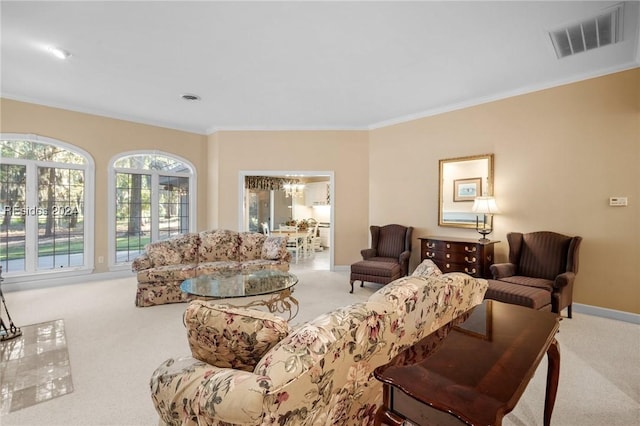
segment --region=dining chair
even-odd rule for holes
[[[289,235],[289,237],[286,246],[287,250],[295,252],[295,259],[296,264],[302,254],[304,249],[303,244],[303,240],[306,238],[301,238],[297,235]],[[288,233],[298,233],[298,230],[296,226],[284,225],[279,225],[279,232]]]
[[[306,242],[307,246],[307,252],[311,254],[315,253],[315,251],[321,251],[320,243],[320,239],[318,233],[318,222],[315,222],[309,229],[309,233],[308,233]]]
[[[269,226],[267,222],[263,222],[261,225],[264,236],[265,235],[269,236],[270,234]]]

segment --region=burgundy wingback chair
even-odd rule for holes
[[[489,281],[489,288],[484,298],[492,298],[509,303],[518,303],[515,299],[525,295],[527,291],[535,292],[541,289],[550,293],[551,311],[558,314],[566,307],[569,319],[572,317],[572,295],[575,278],[578,271],[578,261],[579,249],[582,238],[578,236],[572,237],[549,231],[542,231],[523,234],[516,232],[508,233],[507,238],[509,246],[509,263],[494,264],[490,266],[493,277],[498,283]],[[493,297],[497,287],[502,290],[501,297]],[[509,300],[509,289],[513,289],[512,296],[514,300]]]
[[[351,291],[352,294],[354,281],[360,280],[362,288],[365,281],[383,284],[389,283],[408,274],[409,260],[411,253],[411,239],[413,227],[407,227],[396,224],[391,224],[384,226],[370,226],[371,238],[371,248],[361,250],[362,260],[351,265],[351,273],[350,277]]]

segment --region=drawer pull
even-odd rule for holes
[[[426,245],[426,247],[431,249],[435,248],[436,244],[431,242],[427,242]]]
[[[451,267],[451,265],[447,263],[446,265],[445,263],[445,268],[448,269],[452,268]]]
[[[470,258],[465,256],[465,260],[467,263],[471,263],[473,264],[477,263],[477,259],[476,257],[472,257]]]
[[[449,243],[447,243],[446,246],[447,249],[451,248],[451,244]]]
[[[435,253],[433,252],[426,252],[426,257],[430,258],[434,258],[435,257]]]
[[[469,253],[475,253],[477,251],[477,247],[474,247],[476,246],[470,248],[467,246],[465,246],[465,251]]]
[[[470,271],[469,269],[465,267],[465,271],[466,273],[471,275],[476,274],[476,269],[474,268],[473,267]]]
[[[451,257],[451,254],[450,253],[446,253],[445,257],[448,259],[452,258]]]

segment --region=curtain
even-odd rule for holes
[[[258,176],[245,176],[245,189],[262,190],[282,190],[285,183],[289,182],[289,179],[282,178],[278,177]]]

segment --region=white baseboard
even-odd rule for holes
[[[591,315],[601,317],[622,321],[640,325],[640,314],[616,310],[578,303],[573,303],[573,312]]]
[[[15,291],[45,288],[56,286],[84,283],[94,281],[106,280],[130,277],[135,275],[129,270],[121,270],[102,273],[96,273],[39,280],[35,280],[30,282],[10,283],[6,283],[2,285],[3,290],[8,292]],[[573,303],[573,312],[617,320],[640,325],[640,314],[583,304],[577,303]],[[334,265],[334,271],[341,272],[350,270],[350,265]]]
[[[135,276],[135,274],[129,270],[123,270],[119,271],[113,271],[102,273],[95,273],[79,275],[41,279],[35,279],[32,281],[24,281],[13,283],[4,283],[2,286],[3,291],[7,292],[46,288],[64,285],[80,284],[95,281],[108,280]]]

